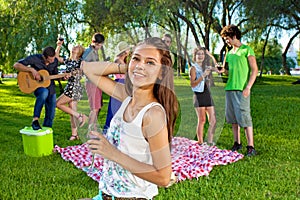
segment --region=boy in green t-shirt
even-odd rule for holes
[[[252,119],[250,109],[250,90],[254,83],[258,72],[258,69],[254,52],[250,47],[246,45],[241,43],[241,33],[238,27],[234,25],[228,25],[223,28],[221,32],[222,37],[228,45],[232,47],[230,51],[226,53],[225,60],[229,67],[228,72],[228,80],[225,88],[226,92],[226,121],[232,124],[232,128],[234,137],[234,144],[231,151],[236,151],[241,149],[242,145],[240,141],[240,127],[244,128],[248,144],[247,147],[247,156],[252,156],[257,154],[254,148],[253,131]],[[224,72],[226,68],[224,68],[219,72]]]

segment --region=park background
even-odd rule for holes
[[[114,50],[117,43],[122,40],[132,44],[151,36],[161,37],[165,32],[171,34],[173,39],[171,50],[176,56],[176,62],[174,66],[176,93],[181,104],[181,125],[177,135],[193,139],[195,131],[196,117],[192,105],[192,93],[188,82],[187,67],[193,47],[201,45],[213,52],[217,59],[221,61],[225,51],[225,46],[219,34],[223,26],[233,23],[239,26],[243,32],[242,42],[250,45],[255,51],[260,72],[251,94],[251,105],[254,125],[255,145],[259,153],[256,157],[244,159],[230,165],[214,167],[210,175],[196,180],[190,180],[179,183],[168,189],[160,188],[158,199],[300,199],[299,123],[300,115],[299,85],[292,85],[299,77],[290,76],[290,70],[299,64],[299,49],[296,42],[300,32],[299,7],[297,1],[289,0],[285,1],[277,0],[261,2],[257,0],[243,1],[214,0],[210,1],[124,1],[81,1],[42,0],[26,1],[0,0],[1,35],[0,46],[0,66],[5,74],[15,73],[12,65],[19,59],[31,54],[40,53],[45,46],[55,46],[58,34],[64,35],[65,41],[62,56],[68,57],[70,47],[78,42],[88,47],[93,32],[102,32],[107,39],[101,53],[101,59],[114,57]],[[15,78],[4,78],[0,90],[1,97],[0,112],[1,127],[0,138],[1,183],[0,190],[0,199],[75,199],[96,196],[98,184],[71,164],[62,160],[59,154],[38,158],[32,158],[24,155],[20,131],[25,125],[30,125],[34,96],[20,93]],[[79,144],[81,141],[73,142],[67,140],[70,134],[69,115],[57,110],[54,128],[54,143],[62,147]],[[219,127],[217,144],[219,148],[228,149],[232,146],[232,134],[230,126],[222,122]],[[104,123],[108,98],[105,96],[104,107],[100,114],[100,124]],[[298,54],[296,59],[288,59],[288,51],[292,45]],[[217,85],[227,78],[223,76],[221,79],[217,78]],[[265,75],[271,69],[273,76]],[[224,103],[219,103],[218,108],[222,109]],[[222,97],[222,89],[218,97]],[[247,141],[242,137],[242,143]]]
[[[226,51],[226,47],[220,35],[222,27],[231,24],[238,25],[242,32],[242,42],[249,44],[255,51],[261,75],[270,71],[274,74],[290,74],[290,69],[299,65],[300,11],[299,2],[295,0],[269,0],[262,2],[258,0],[245,1],[219,0],[206,1],[202,0],[187,1],[177,0],[135,0],[131,1],[125,0],[38,0],[29,1],[25,0],[0,0],[0,53],[0,67],[5,74],[15,71],[11,66],[18,60],[30,54],[41,52],[43,48],[50,45],[55,47],[58,34],[62,35],[65,39],[62,51],[62,56],[69,56],[71,46],[78,42],[86,47],[90,44],[92,33],[101,32],[107,38],[101,55],[103,59],[109,58],[113,60],[115,47],[119,41],[124,40],[133,45],[147,37],[154,36],[160,37],[165,33],[171,34],[173,41],[171,49],[177,57],[175,67],[178,75],[185,72],[187,63],[191,62],[191,53],[194,47],[200,45],[205,47],[221,61]],[[296,56],[289,60],[287,55],[292,48]]]

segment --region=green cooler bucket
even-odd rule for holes
[[[40,130],[33,130],[32,127],[24,127],[26,128],[19,130],[22,135],[23,145],[24,149],[24,153],[29,156],[35,157],[39,157],[51,155],[53,151],[53,132],[52,128],[44,127]]]

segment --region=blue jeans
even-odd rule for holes
[[[106,120],[106,122],[104,126],[104,129],[108,129],[110,127],[110,123],[113,117],[116,113],[120,107],[122,103],[123,102],[121,102],[114,98],[110,97],[107,113]],[[123,79],[117,79],[114,81],[121,83],[125,83],[125,80]]]
[[[44,88],[40,87],[42,88],[38,88],[34,91],[34,95],[36,96],[35,106],[34,107],[34,112],[33,117],[40,118],[40,115],[43,107],[45,104],[45,116],[43,124],[43,126],[50,127],[52,127],[53,122],[55,114],[56,104],[56,94],[49,95],[49,90],[46,88]]]

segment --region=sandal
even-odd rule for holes
[[[88,119],[89,118],[85,115],[81,113],[81,115],[80,113],[78,119],[79,123],[79,127],[82,127]]]
[[[70,135],[72,136],[68,139],[71,141],[75,140],[79,140],[79,136],[77,135]]]

